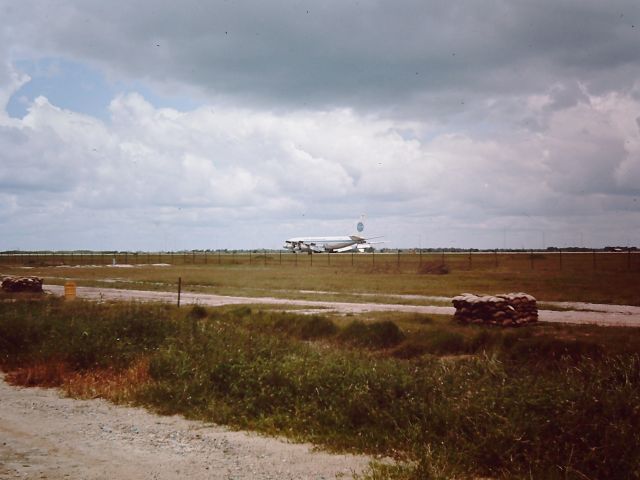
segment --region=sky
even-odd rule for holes
[[[288,237],[353,234],[362,215],[366,215],[364,235],[384,236],[386,248],[536,248],[576,246],[640,245],[640,3],[636,0],[462,0],[457,2],[425,0],[270,0],[185,1],[145,0],[0,0],[0,250],[150,250],[279,248]]]

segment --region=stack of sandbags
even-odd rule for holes
[[[2,290],[8,292],[21,292],[42,293],[43,291],[42,284],[43,286],[43,279],[36,277],[8,277],[2,280],[1,286]]]
[[[507,326],[517,326],[537,322],[538,314],[536,300],[533,296],[523,293],[511,293],[492,296],[486,295],[482,296],[466,293],[453,298],[452,302],[456,310],[453,318],[461,323],[468,323]]]

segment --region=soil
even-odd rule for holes
[[[76,400],[64,397],[55,389],[10,387],[0,375],[0,479],[98,480],[125,479],[172,480],[186,478],[193,480],[215,479],[236,480],[325,479],[352,478],[354,472],[362,471],[371,459],[364,456],[340,455],[314,451],[311,445],[289,443],[280,439],[268,438],[245,432],[231,431],[222,427],[184,419],[178,416],[161,417],[139,408],[116,406],[103,400]]]

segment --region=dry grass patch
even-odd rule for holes
[[[7,373],[5,379],[9,384],[17,386],[34,387],[34,386],[45,387],[58,387],[63,384],[65,380],[69,375],[69,367],[66,362],[58,361],[48,361],[39,363],[32,365],[18,368]]]
[[[7,373],[4,379],[10,384],[16,386],[31,387],[60,388],[70,397],[86,399],[103,398],[118,403],[128,403],[133,401],[138,393],[148,386],[150,381],[149,372],[149,362],[148,358],[141,358],[127,368],[118,370],[112,367],[80,371],[73,371],[67,362],[58,361],[42,363],[18,368]]]
[[[148,358],[141,358],[125,369],[119,370],[109,368],[72,373],[65,380],[62,387],[66,394],[72,397],[85,399],[102,398],[118,403],[130,403],[135,399],[137,394],[147,387],[150,382],[149,371],[149,362]]]

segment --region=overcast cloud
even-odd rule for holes
[[[640,245],[640,8],[638,1],[377,1],[129,1],[125,2],[0,0],[0,249],[112,249],[277,248],[289,236],[353,233],[360,214],[367,213],[366,233],[385,235],[388,247],[538,248],[545,246]]]

